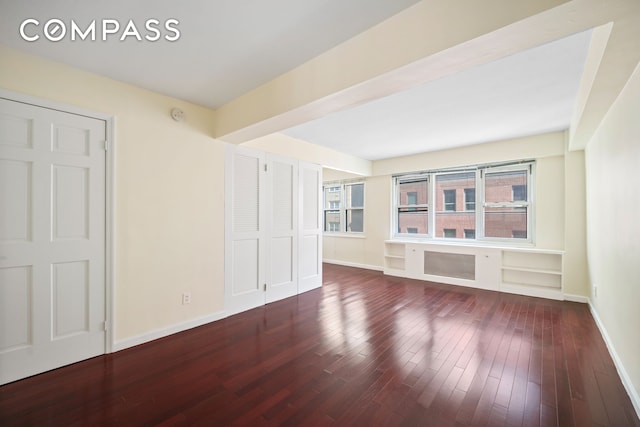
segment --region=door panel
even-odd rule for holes
[[[319,272],[319,264],[318,260],[319,256],[318,252],[319,244],[319,238],[315,235],[308,235],[303,237],[302,243],[301,260],[301,276],[304,278],[312,278],[318,276]]]
[[[264,261],[265,240],[264,219],[265,202],[262,188],[264,184],[263,172],[264,162],[264,154],[240,147],[231,147],[227,150],[226,166],[231,173],[226,173],[225,198],[228,209],[225,221],[225,244],[230,250],[225,258],[225,305],[228,312],[232,314],[247,310],[264,304],[265,300],[264,288],[265,284]]]
[[[69,239],[88,239],[88,226],[90,210],[88,203],[89,196],[88,191],[89,168],[84,168],[55,165],[52,168],[53,181],[52,186],[52,206],[53,224],[52,237],[53,241]]]
[[[0,335],[0,353],[4,353],[31,345],[31,337],[32,325],[30,313],[32,289],[31,266],[20,266],[0,269],[0,304],[0,325],[2,325],[2,332]]]
[[[105,353],[105,156],[104,145],[106,130],[104,121],[6,100],[0,100],[0,223],[0,383],[8,382]]]
[[[0,200],[10,200],[13,202],[4,205],[0,212],[0,243],[18,242],[19,241],[25,242],[31,240],[31,226],[32,222],[31,215],[32,162],[0,159]]]
[[[298,294],[297,267],[298,243],[296,239],[298,219],[298,212],[296,208],[298,201],[298,172],[297,161],[273,155],[267,156],[268,166],[269,221],[270,227],[268,231],[269,239],[269,249],[266,254],[268,258],[268,276],[266,292],[266,302],[272,302]]]
[[[300,216],[302,220],[299,235],[300,246],[299,259],[300,269],[298,290],[303,292],[322,286],[322,227],[320,211],[321,199],[322,167],[318,165],[300,162],[301,192]]]
[[[83,261],[76,262],[56,263],[52,264],[52,299],[53,339],[58,339],[75,334],[89,331],[88,307],[87,300],[90,291],[88,277],[88,261]]]
[[[271,239],[271,252],[277,256],[272,256],[271,265],[271,277],[270,286],[272,287],[281,286],[294,281],[293,266],[292,260],[294,255],[293,246],[293,239],[290,237],[275,237]],[[298,289],[294,289],[294,296]]]
[[[236,240],[232,243],[233,247],[233,276],[234,278],[232,292],[232,297],[243,297],[248,294],[259,292],[262,296],[262,290],[260,286],[260,275],[258,269],[260,263],[259,248],[259,239],[248,239],[246,240]]]

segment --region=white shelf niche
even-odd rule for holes
[[[385,241],[384,258],[384,273],[389,275],[400,276],[405,276],[405,244],[401,242],[391,241]]]
[[[555,289],[561,291],[563,284],[563,252],[559,251],[546,250],[534,249],[536,250],[518,249],[503,249],[502,254],[502,281],[503,285],[521,285],[529,287],[538,287]]]

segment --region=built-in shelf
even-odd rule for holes
[[[384,260],[384,273],[388,275],[400,276],[404,276],[405,272],[405,244],[400,242],[390,241],[385,241]]]
[[[553,270],[548,270],[531,268],[515,267],[507,266],[503,266],[502,269],[504,271],[518,271],[536,273],[540,273],[556,275],[560,275],[563,273]]]
[[[502,260],[501,273],[502,287],[513,289],[513,286],[523,286],[529,289],[550,289],[562,291],[563,283],[563,254],[561,251],[541,250],[502,249]]]
[[[387,240],[384,245],[384,274],[461,285],[512,293],[556,299],[563,299],[563,251],[526,247],[515,247],[451,244],[436,242],[428,242]],[[459,254],[474,259],[473,277],[462,279],[451,271],[451,262],[444,262],[453,259],[456,264],[454,254]],[[426,259],[431,259],[438,266],[448,267],[447,273],[428,273],[425,269]],[[459,271],[463,270],[462,263]]]

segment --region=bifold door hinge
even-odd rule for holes
[[[105,140],[104,143],[104,151],[108,151],[109,147],[109,144],[107,140]]]
[[[266,283],[263,285],[263,289],[265,293],[267,289],[267,284]]]
[[[268,170],[268,166],[265,162],[264,167],[264,172],[267,172]]]
[[[105,321],[103,322],[102,323],[102,327],[103,331],[107,331],[107,322]]]

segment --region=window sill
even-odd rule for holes
[[[403,237],[393,237],[386,242],[409,243],[414,243],[430,245],[450,246],[471,247],[491,248],[517,250],[520,249],[528,251],[535,251],[537,248],[535,244],[529,241],[521,242],[506,242],[481,240],[465,241],[457,241],[445,239],[438,239],[421,237],[415,238],[407,237],[401,236]],[[562,250],[558,250],[558,252],[565,252]]]
[[[346,238],[350,238],[365,239],[366,235],[363,233],[350,233],[328,232],[324,232],[322,237],[327,237]]]

